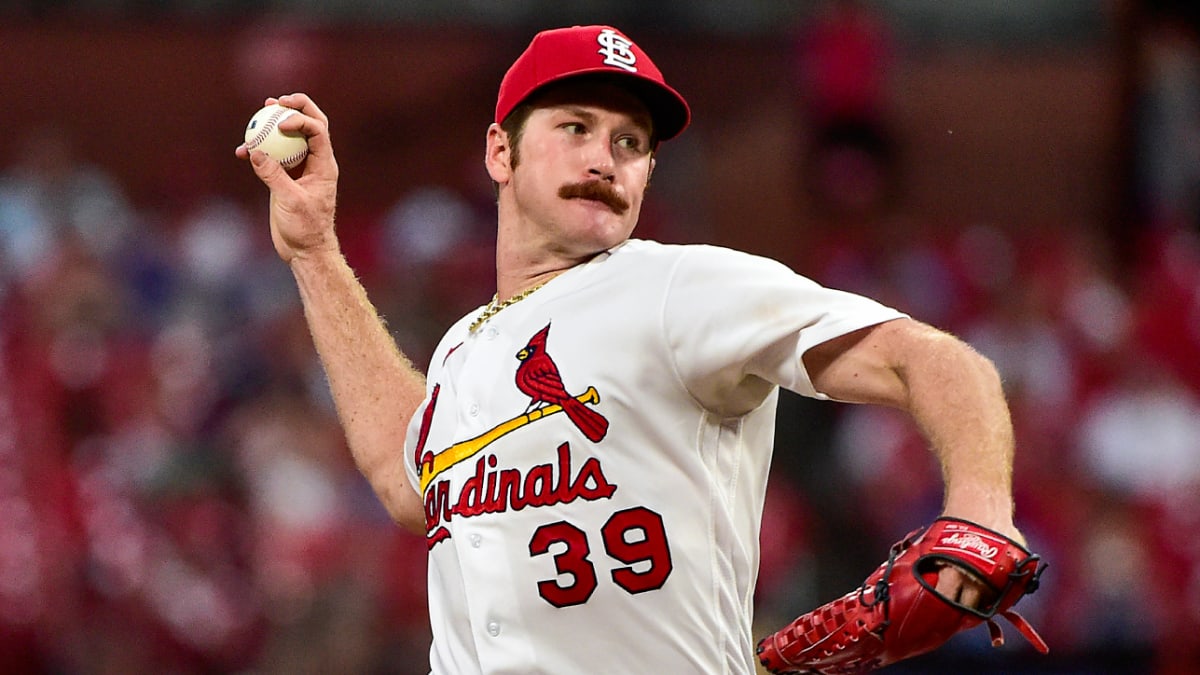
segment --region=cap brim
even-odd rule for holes
[[[690,121],[690,109],[681,95],[669,86],[634,76],[627,76],[628,86],[646,105],[650,112],[655,124],[655,136],[660,141],[670,140],[680,134]]]
[[[600,67],[567,73],[542,83],[521,100],[526,102],[553,85],[585,78],[608,81],[628,90],[643,102],[650,114],[654,125],[654,136],[659,141],[669,140],[679,135],[690,122],[690,109],[682,95],[668,85],[631,73],[618,72],[611,68]]]

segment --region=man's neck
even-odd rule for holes
[[[577,252],[539,237],[534,231],[518,231],[518,228],[507,229],[502,224],[498,232],[496,252],[497,298],[502,301],[532,287],[545,283],[568,270],[589,261],[602,251]]]
[[[520,255],[504,256],[498,245],[497,258],[497,298],[502,301],[530,288],[542,285],[566,271],[589,260],[593,256],[580,260],[575,260],[550,254],[542,256]]]

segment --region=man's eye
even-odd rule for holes
[[[643,145],[640,139],[630,136],[618,138],[617,145],[623,149],[634,151],[640,151]]]
[[[562,125],[562,128],[571,134],[583,134],[586,130],[582,123],[574,122],[569,122]]]

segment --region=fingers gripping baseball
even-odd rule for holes
[[[272,239],[278,254],[284,261],[289,262],[314,252],[337,249],[333,226],[336,201],[338,169],[329,136],[327,116],[306,94],[293,94],[265,100],[265,105],[276,103],[299,112],[278,120],[279,132],[303,134],[309,149],[305,160],[290,173],[280,163],[261,151],[248,149],[243,143],[235,152],[236,156],[249,160],[254,172],[270,191],[270,220]]]

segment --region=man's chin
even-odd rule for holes
[[[615,247],[627,240],[632,235],[632,230],[624,227],[598,226],[584,231],[577,231],[569,241],[564,243],[576,257],[586,258]]]

